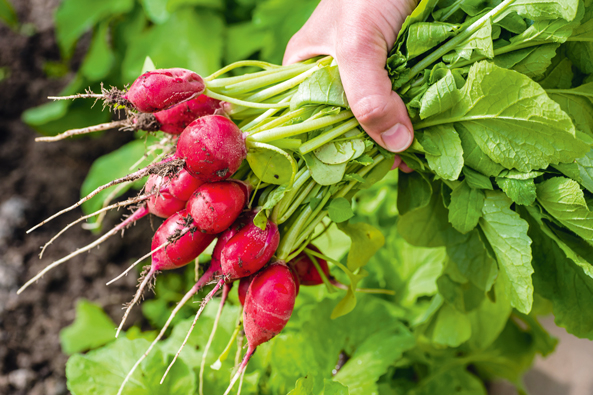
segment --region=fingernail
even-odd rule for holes
[[[412,133],[405,125],[398,123],[380,135],[387,149],[392,152],[400,152],[406,149],[412,143],[413,137]]]

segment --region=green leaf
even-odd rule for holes
[[[148,55],[145,59],[142,69],[141,74],[145,74],[144,73],[156,70],[156,66],[155,66],[153,61],[152,60]]]
[[[160,24],[166,22],[170,15],[167,9],[168,0],[141,0],[141,3],[144,9],[146,14],[151,21],[157,24]]]
[[[132,10],[134,4],[133,0],[105,0],[101,1],[87,0],[64,0],[57,9],[55,16],[56,34],[57,41],[63,54],[68,57],[73,49],[76,42],[81,35],[92,28],[95,24],[112,16],[126,13]]]
[[[419,116],[423,119],[439,114],[453,107],[459,99],[458,96],[460,92],[457,88],[457,84],[453,73],[448,69],[445,76],[429,87],[425,94],[422,96]]]
[[[286,395],[314,395],[313,391],[313,387],[314,383],[313,378],[308,377],[302,377],[297,380],[295,388]]]
[[[418,208],[421,208],[427,205],[430,201],[432,193],[432,188],[431,184],[422,173],[418,172],[406,173],[400,171],[398,180],[397,207],[400,214],[403,215]]]
[[[517,71],[531,78],[535,78],[543,76],[550,65],[552,58],[556,55],[556,51],[561,44],[548,44],[514,51],[504,54],[496,56],[493,61],[497,66]]]
[[[140,140],[136,140],[124,145],[118,149],[97,159],[91,167],[81,187],[81,197],[85,196],[100,186],[131,173],[137,169],[130,168],[144,156],[146,147],[144,141]],[[112,187],[99,193],[94,197],[83,204],[82,208],[85,213],[89,214],[101,208],[104,200],[113,192]],[[114,197],[120,196],[133,185],[127,183]],[[137,167],[141,168],[150,163],[150,159],[144,158]]]
[[[480,189],[493,190],[493,188],[490,178],[474,170],[467,166],[463,167],[463,173],[465,177],[465,180],[470,188]]]
[[[579,181],[582,186],[586,188],[589,192],[593,193],[593,148],[583,157],[577,159],[576,162],[579,172],[580,179]]]
[[[450,180],[456,180],[459,176],[463,167],[463,151],[460,138],[454,128],[450,125],[438,125],[440,126],[430,127],[424,131],[424,138],[429,139],[438,150],[439,155],[426,154],[426,158],[429,166],[436,174],[445,179]]]
[[[572,62],[562,53],[556,55],[556,57],[552,59],[552,63],[546,71],[545,76],[537,82],[545,89],[567,89],[572,87],[572,81],[574,77],[574,74],[572,70]]]
[[[530,223],[529,234],[533,241],[534,258],[533,263],[535,271],[533,278],[534,284],[539,293],[546,298],[552,301],[556,324],[567,329],[567,331],[579,337],[593,339],[593,317],[589,314],[582,313],[593,300],[593,272],[591,264],[579,256],[557,237],[536,209],[528,208],[520,211],[522,217]]]
[[[7,0],[0,0],[0,19],[10,27],[14,29],[18,27],[18,18],[11,3]]]
[[[264,182],[270,183],[276,185],[288,184],[292,178],[293,174],[292,166],[289,160],[282,154],[273,150],[257,147],[250,147],[247,156],[247,160],[252,170],[258,178]]]
[[[490,59],[494,57],[494,51],[492,37],[492,25],[489,19],[482,27],[466,39],[453,48],[457,54],[451,54],[443,56],[443,60],[448,63],[454,63],[461,59],[469,60],[474,52],[479,55]]]
[[[268,220],[264,210],[262,208],[255,216],[253,220],[253,224],[257,227],[264,231],[266,227],[267,223]]]
[[[440,370],[421,381],[418,387],[409,392],[410,395],[433,395],[439,393],[444,394],[467,395],[486,395],[487,392],[482,381],[461,367],[455,367],[451,369]]]
[[[471,323],[466,315],[458,311],[448,304],[444,304],[439,311],[433,322],[429,327],[428,333],[425,333],[435,344],[443,346],[453,347],[457,347],[469,339],[472,333]]]
[[[536,196],[536,187],[533,179],[521,180],[501,177],[497,177],[495,180],[497,184],[513,202],[522,205],[530,205],[534,203]]]
[[[448,208],[449,212],[448,219],[455,229],[461,233],[466,234],[475,228],[482,214],[482,209],[484,205],[485,196],[483,191],[479,189],[473,189],[464,181],[453,190],[451,197],[451,203]]]
[[[482,151],[494,161],[509,169],[515,168],[521,171],[528,171],[563,162],[570,162],[586,153],[588,149],[575,137],[575,130],[570,119],[539,85],[520,73],[498,67],[488,62],[484,61],[474,64],[471,68],[460,98],[454,107],[443,113],[429,118],[415,125],[416,129],[448,124],[463,125],[471,134]],[[505,87],[504,91],[500,89],[502,83]]]
[[[447,220],[448,214],[440,195],[440,184],[433,184],[433,194],[428,205],[412,211],[400,217],[397,226],[399,233],[412,245],[428,247],[434,247],[452,245],[457,244],[464,241],[468,237],[455,230]]]
[[[511,4],[509,10],[515,11],[521,16],[535,20],[547,20],[559,18],[562,18],[567,21],[572,21],[576,16],[579,3],[579,0],[517,0]]]
[[[158,68],[180,67],[190,69],[201,75],[208,75],[220,68],[223,51],[223,42],[222,38],[224,30],[223,21],[219,15],[207,10],[180,9],[176,12],[164,23],[146,29],[129,43],[122,66],[122,75],[125,82],[136,80],[141,71],[144,61],[148,55]],[[174,37],[175,44],[171,46],[171,41]]]
[[[349,269],[353,272],[366,265],[371,257],[384,245],[385,239],[381,231],[370,225],[365,223],[358,223],[354,224],[342,224],[338,225],[338,228],[349,236],[352,241],[351,247],[348,254],[347,265]]]
[[[324,390],[323,395],[349,395],[349,388],[343,385],[338,382],[326,379],[324,381]]]
[[[487,177],[496,176],[505,168],[499,164],[496,163],[487,155],[482,150],[478,145],[469,130],[460,124],[456,124],[456,129],[461,139],[463,150],[464,163]]]
[[[311,174],[311,176],[319,185],[332,185],[341,181],[346,171],[347,163],[344,163],[336,165],[329,165],[322,162],[312,153],[307,153],[304,157],[307,166]]]
[[[137,360],[144,354],[150,343],[144,339],[128,340],[123,336],[107,346],[84,355],[76,354],[69,359],[66,365],[67,386],[73,395],[104,394],[115,394],[129,371]],[[140,365],[126,386],[125,393],[139,395],[163,395],[167,394],[190,395],[196,392],[196,378],[194,373],[182,360],[178,360],[172,368],[163,384],[158,384],[168,364],[164,357],[158,344]]]
[[[547,90],[549,97],[559,104],[562,109],[569,115],[574,122],[576,129],[593,136],[593,83],[588,83],[572,89],[551,89]]]
[[[578,183],[572,180],[561,177],[556,177],[540,183],[537,187],[537,200],[551,215],[572,231],[578,235],[589,244],[593,246],[593,214],[590,210]]]
[[[109,42],[109,23],[105,22],[101,22],[94,33],[91,45],[82,65],[80,71],[85,77],[92,81],[100,81],[106,78],[111,70],[115,62],[115,56]]]
[[[330,165],[339,164],[347,162],[352,158],[355,153],[352,143],[349,141],[345,141],[343,142],[330,142],[320,147],[314,151],[314,155],[322,162]]]
[[[443,274],[437,281],[439,292],[445,301],[459,312],[463,313],[467,313],[476,309],[480,306],[485,297],[485,293],[468,281],[460,283],[453,279],[447,274]],[[455,268],[455,266],[448,267],[446,271],[450,272],[450,268]],[[458,273],[454,273],[455,277]]]
[[[340,196],[340,198],[331,199],[327,209],[330,219],[336,223],[340,223],[346,221],[354,216],[350,202],[346,199]]]
[[[510,300],[513,307],[526,314],[531,310],[533,299],[533,288],[531,276],[533,272],[531,264],[531,239],[527,236],[528,224],[509,208],[512,202],[501,192],[487,191],[485,203],[483,209],[483,216],[479,222],[481,228],[493,249],[499,264],[500,275],[509,286]]]
[[[584,73],[589,74],[593,73],[593,10],[590,5],[585,8],[585,14],[580,26],[574,30],[567,45],[566,55],[574,64],[578,68]]]
[[[290,104],[291,111],[305,105],[320,104],[349,108],[345,93],[342,84],[337,66],[328,66],[317,70],[300,84],[297,91],[291,99]]]
[[[115,332],[116,326],[108,315],[103,311],[101,307],[84,299],[77,300],[76,311],[76,317],[73,323],[60,331],[60,342],[64,353],[70,355],[87,350],[96,348],[115,340]]]
[[[385,330],[375,333],[367,338],[361,345],[357,347],[356,351],[348,361],[335,376],[333,379],[348,387],[349,395],[354,395],[358,394],[363,395],[369,394],[368,388],[376,385],[377,380],[386,372],[388,367],[401,358],[404,352],[409,350],[415,347],[416,343],[414,336],[402,325],[396,333],[391,330]],[[382,347],[378,347],[379,343]]]
[[[225,56],[225,61],[231,63],[249,58],[252,55],[263,48],[266,43],[266,32],[259,27],[250,22],[246,22],[246,23],[234,24],[228,27],[227,32],[228,37],[226,41]]]
[[[410,25],[406,42],[407,50],[408,48],[407,55],[408,60],[420,55],[444,41],[448,38],[453,36],[457,26],[449,23],[431,22],[419,22],[414,24]]]
[[[484,291],[488,291],[493,285],[498,273],[498,268],[495,260],[489,256],[488,252],[480,238],[477,231],[472,231],[467,241],[451,246],[447,247],[447,253],[450,259],[456,266],[458,271],[475,285]]]

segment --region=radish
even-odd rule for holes
[[[194,230],[191,217],[184,209],[168,218],[156,231],[152,241],[151,249],[152,255],[152,261],[150,269],[142,281],[136,293],[132,302],[128,307],[117,330],[116,337],[118,336],[134,304],[136,304],[140,298],[144,289],[148,283],[156,273],[161,270],[169,270],[181,267],[196,259],[210,244],[216,236],[195,231]]]
[[[123,97],[127,100],[140,112],[150,113],[166,109],[170,107],[200,95],[205,91],[205,85],[204,80],[199,75],[192,71],[180,68],[172,68],[170,69],[162,69],[146,72],[137,78]]]
[[[221,101],[206,96],[202,95],[179,104],[169,109],[157,112],[153,114],[154,118],[160,125],[158,129],[166,133],[177,135],[182,133],[185,128],[193,121],[201,117],[220,113],[224,113],[223,104]]]
[[[282,262],[275,262],[260,271],[252,280],[246,296],[243,315],[244,330],[248,341],[248,349],[239,368],[224,395],[228,395],[237,380],[243,373],[251,357],[258,346],[270,340],[281,332],[286,325],[292,314],[296,297],[296,285],[291,272],[287,265]]]
[[[289,266],[295,270],[301,285],[308,286],[313,286],[323,284],[323,280],[317,268],[309,255],[304,252],[302,252],[289,262]],[[317,262],[325,275],[329,280],[333,279],[329,272],[329,268],[327,263],[324,259],[316,258]],[[308,244],[307,248],[316,252],[321,253],[317,247],[311,244]]]
[[[248,202],[249,196],[239,182],[229,181],[224,181],[215,183],[206,183],[197,188],[193,195],[187,202],[187,210],[193,218],[195,226],[204,233],[215,234],[222,232],[232,225]]]
[[[247,276],[249,277],[245,277],[241,278],[239,283],[238,290],[238,296],[241,306],[244,306],[247,293],[250,285],[253,278],[253,276]]]
[[[250,220],[247,224],[231,237],[221,251],[221,265],[223,272],[228,278],[233,280],[248,276],[255,273],[265,265],[271,258],[275,252],[279,244],[280,236],[277,226],[271,221],[267,222],[265,230],[260,229]]]
[[[246,148],[244,135],[238,127],[229,119],[219,115],[208,115],[196,120],[189,125],[180,136],[177,146],[176,157],[185,160],[185,169],[195,177],[206,182],[212,182],[221,181],[228,178],[237,171],[242,162],[246,157]]]

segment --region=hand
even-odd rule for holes
[[[406,107],[400,97],[391,89],[392,85],[385,67],[388,53],[395,41],[405,17],[411,13],[417,3],[413,0],[322,0],[308,21],[291,39],[286,49],[283,64],[289,64],[320,55],[330,55],[337,61],[342,81],[351,110],[363,128],[379,145],[392,152],[402,152],[413,143],[413,127],[408,115]],[[408,172],[412,170],[397,156],[393,167]]]

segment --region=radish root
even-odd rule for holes
[[[195,326],[197,321],[201,315],[204,309],[207,304],[212,298],[215,293],[224,285],[224,277],[218,281],[216,285],[208,295],[204,298],[191,326],[182,344],[164,374],[160,382],[161,385],[164,381],[168,373],[176,361],[181,352],[188,340]],[[223,299],[226,299],[226,297],[223,293]],[[227,293],[228,296],[228,290]]]
[[[129,126],[129,122],[126,120],[120,120],[88,127],[84,128],[68,130],[62,133],[55,136],[41,137],[35,138],[35,142],[53,142],[58,141],[74,136],[78,135],[82,135],[115,128],[119,128]]]

